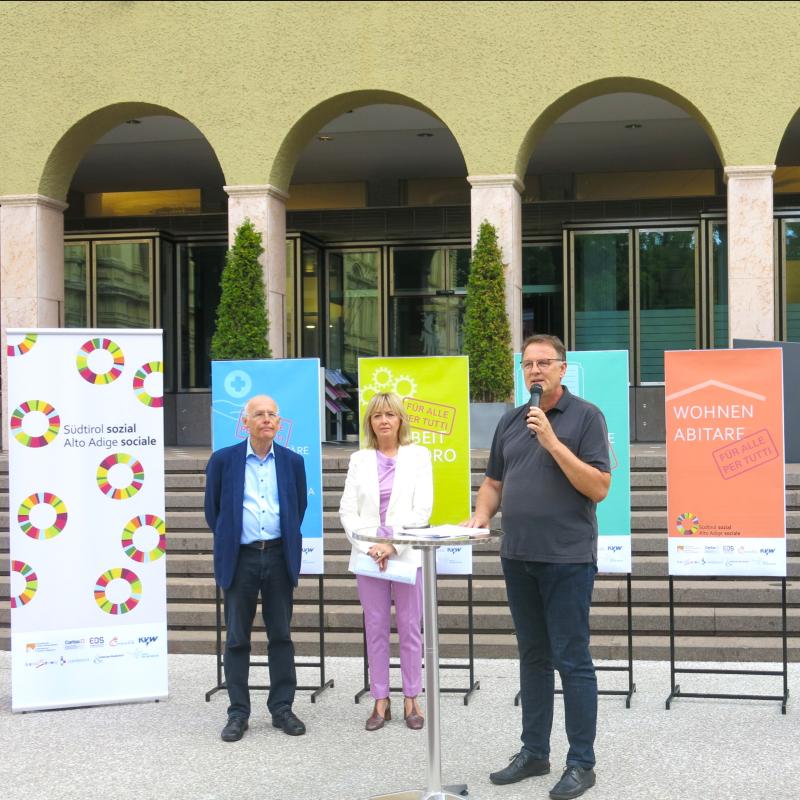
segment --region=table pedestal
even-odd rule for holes
[[[409,790],[375,796],[370,800],[463,800],[467,795],[467,785],[452,787],[441,787],[441,749],[439,693],[439,658],[436,556],[437,548],[433,546],[422,547],[423,607],[423,618],[425,642],[425,684],[427,717],[425,724],[427,732],[427,790]]]

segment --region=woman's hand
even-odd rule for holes
[[[375,560],[379,567],[380,571],[385,571],[387,567],[389,558],[396,553],[395,547],[389,543],[384,543],[378,544],[376,543],[369,548],[368,555]]]

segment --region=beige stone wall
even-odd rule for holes
[[[228,185],[270,185],[287,190],[297,155],[324,123],[351,107],[378,102],[402,102],[433,112],[449,127],[462,150],[469,175],[522,175],[538,136],[570,106],[607,91],[646,91],[668,99],[695,115],[711,136],[724,165],[774,164],[779,143],[798,106],[796,86],[800,54],[796,41],[800,2],[615,2],[451,2],[394,2],[7,2],[0,4],[0,195],[37,194],[63,200],[73,172],[84,152],[102,133],[129,118],[150,113],[172,113],[186,117],[203,132],[218,156]]]

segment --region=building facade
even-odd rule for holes
[[[262,233],[272,352],[277,357],[312,356],[354,379],[359,355],[458,355],[471,244],[484,218],[495,224],[506,266],[506,302],[515,348],[531,331],[556,333],[573,349],[625,349],[630,352],[632,425],[639,441],[663,439],[663,350],[727,347],[734,338],[800,341],[800,101],[795,82],[800,59],[794,42],[799,3],[542,3],[7,2],[0,9],[0,327],[98,327],[163,327],[168,443],[208,443],[209,347],[226,248],[246,216]]]

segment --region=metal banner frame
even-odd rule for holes
[[[466,630],[468,651],[465,663],[445,664],[439,664],[439,670],[469,670],[469,681],[467,687],[439,687],[439,693],[448,693],[463,694],[463,705],[468,705],[473,692],[480,689],[480,681],[475,679],[473,591],[473,574],[468,574],[467,579],[467,607],[468,625]],[[369,693],[369,678],[368,663],[366,651],[366,636],[365,630],[362,639],[363,683],[363,688],[354,695],[354,703],[359,704],[363,696]],[[453,580],[465,577],[461,575],[437,575],[437,579]],[[390,660],[390,669],[399,669],[400,665],[398,660]],[[390,692],[401,693],[402,687],[390,686]]]
[[[632,576],[630,572],[626,574],[627,600],[627,665],[623,666],[602,665],[594,667],[596,671],[619,672],[627,672],[628,680],[628,688],[615,690],[611,689],[598,689],[598,695],[609,696],[625,696],[625,706],[628,710],[631,706],[632,697],[636,690],[636,686],[633,680],[633,637],[632,614]],[[517,692],[513,705],[518,706],[521,700],[521,692]],[[563,695],[563,690],[559,688],[555,690],[555,694]]]
[[[683,577],[695,581],[699,580],[697,576],[675,576],[669,575],[669,625],[670,647],[670,677],[671,691],[665,702],[666,710],[670,710],[672,701],[678,697],[720,699],[755,700],[773,700],[781,702],[781,713],[785,716],[789,693],[788,685],[787,598],[786,577],[781,577],[781,601],[773,607],[781,607],[781,626],[780,637],[782,641],[782,670],[758,670],[699,668],[676,667],[675,648],[675,638],[682,633],[675,630],[674,577]],[[684,692],[676,681],[676,674],[741,675],[771,677],[782,677],[783,691],[782,695],[688,692]],[[764,635],[759,631],[736,631],[737,635],[754,637]]]
[[[295,688],[299,691],[311,691],[310,701],[314,704],[318,696],[327,688],[332,688],[334,684],[334,679],[326,679],[325,656],[324,610],[325,606],[324,591],[324,574],[318,574],[318,583],[319,647],[320,653],[319,660],[309,661],[295,661],[296,669],[317,668],[321,671],[318,685],[299,685]],[[217,584],[215,597],[216,613],[216,676],[217,684],[205,693],[205,701],[209,703],[212,695],[219,691],[227,689],[224,677],[224,667],[222,629],[223,625],[222,605],[223,601],[220,589]],[[268,660],[250,660],[249,667],[268,667]],[[269,683],[260,685],[248,684],[248,690],[269,690]]]

